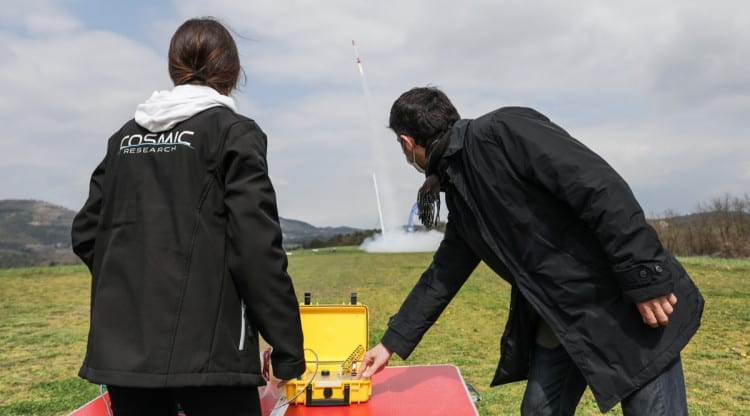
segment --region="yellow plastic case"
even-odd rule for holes
[[[310,295],[305,293],[305,304],[300,305],[301,320],[304,337],[306,372],[300,377],[285,384],[285,394],[290,403],[311,406],[341,406],[368,401],[371,394],[371,379],[356,380],[356,375],[367,347],[368,337],[368,310],[366,306],[356,302],[356,293],[351,295],[351,304],[335,305],[310,305]]]

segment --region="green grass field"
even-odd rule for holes
[[[76,374],[84,353],[88,321],[89,275],[83,266],[0,270],[0,415],[56,415],[69,413],[97,395],[100,388],[77,378]],[[681,260],[703,292],[706,302],[702,328],[683,354],[691,415],[750,415],[750,336],[750,260],[728,260],[688,258]],[[477,405],[481,415],[516,415],[525,384],[520,383],[492,388],[488,387],[499,353],[499,340],[507,315],[509,286],[481,264],[406,363],[394,356],[391,365],[438,364],[458,365],[466,381],[481,391],[482,399]],[[323,249],[318,252],[296,251],[290,258],[290,270],[299,298],[306,292],[313,293],[313,303],[346,303],[350,292],[357,292],[362,303],[368,305],[370,313],[370,346],[374,345],[382,334],[389,316],[393,314],[431,259],[431,254],[366,254],[353,249],[330,252]],[[599,415],[591,394],[587,391],[578,408],[577,415]],[[608,414],[621,414],[618,407]]]

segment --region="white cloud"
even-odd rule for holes
[[[0,198],[30,198],[47,200],[77,209],[86,197],[89,175],[104,153],[107,139],[122,123],[132,116],[135,105],[159,85],[166,85],[164,58],[156,56],[150,49],[113,33],[73,30],[62,33],[36,33],[30,36],[4,31],[0,32],[0,44],[7,45],[6,59],[0,62],[0,82],[6,91],[0,98],[0,107],[4,114],[12,114],[4,123],[6,138],[0,142],[0,174],[5,177],[16,177],[24,180],[7,182],[0,192]]]
[[[0,27],[16,27],[22,29],[31,34],[38,35],[69,32],[78,28],[81,26],[81,21],[67,12],[61,5],[60,1],[50,0],[26,0],[13,2],[9,4],[3,4],[3,12],[0,16]]]
[[[371,175],[374,170],[392,199],[393,222],[405,221],[421,179],[404,160],[386,125],[390,105],[399,94],[412,86],[434,84],[447,91],[464,117],[474,117],[506,104],[536,107],[607,159],[629,182],[648,213],[671,208],[685,211],[723,191],[742,193],[750,189],[746,119],[750,101],[750,11],[740,0],[712,2],[711,6],[692,1],[606,3],[581,0],[497,1],[485,0],[404,2],[261,0],[252,2],[187,0],[172,3],[177,13],[152,17],[151,33],[130,37],[155,42],[149,47],[114,33],[86,30],[87,22],[67,12],[59,2],[33,0],[0,16],[0,51],[7,58],[0,62],[0,81],[7,91],[0,98],[0,111],[9,116],[8,138],[0,142],[0,174],[27,178],[21,186],[3,186],[0,197],[35,197],[75,207],[85,197],[86,181],[103,150],[103,142],[132,112],[132,108],[154,89],[168,87],[165,52],[169,37],[183,18],[216,15],[234,29],[249,83],[236,95],[241,111],[256,119],[269,136],[269,166],[276,185],[281,215],[323,225],[378,226]],[[369,119],[351,44],[353,38],[358,43],[371,93]]]
[[[35,14],[29,16],[25,22],[27,31],[34,34],[39,35],[62,33],[69,32],[78,28],[81,26],[81,22],[76,19],[63,17],[53,14]]]

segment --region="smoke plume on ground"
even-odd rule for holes
[[[418,232],[408,233],[404,230],[387,230],[384,238],[383,234],[376,234],[363,242],[360,247],[363,251],[370,252],[434,252],[438,247],[443,238],[443,233],[433,230],[426,232]]]

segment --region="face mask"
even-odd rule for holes
[[[420,166],[414,161],[412,161],[411,164],[420,174],[424,174],[426,173],[425,169]]]
[[[415,147],[413,145],[412,148],[412,158],[410,161],[408,157],[405,153],[405,157],[408,163],[414,167],[419,173],[424,174],[425,174],[425,169],[420,166],[419,165],[416,161],[415,151]],[[401,145],[403,150],[405,148],[404,144],[401,138],[400,137],[396,139]]]
[[[409,161],[412,166],[421,174],[425,174],[425,169],[423,168],[416,162],[415,151],[414,147],[412,147],[412,159],[413,160]],[[407,160],[408,161],[408,157]]]

